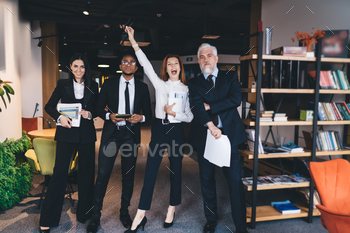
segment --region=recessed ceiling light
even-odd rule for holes
[[[108,68],[110,66],[107,64],[99,64],[98,67],[103,68]]]
[[[121,70],[117,70],[116,73],[122,73],[122,71]]]
[[[58,66],[61,66],[61,64],[58,64]]]
[[[244,35],[244,33],[239,33],[239,35]]]
[[[201,38],[206,39],[216,39],[220,37],[219,35],[205,35]]]
[[[84,7],[83,14],[85,15],[89,15],[90,8],[91,4],[90,1],[87,1],[85,8]]]
[[[59,70],[59,72],[62,72],[62,70]]]
[[[158,16],[156,17],[160,17],[158,18],[162,17],[162,14],[160,13],[155,14]]]
[[[106,28],[110,28],[110,25],[106,24],[104,24],[105,29]]]

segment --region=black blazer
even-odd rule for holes
[[[224,134],[227,135],[231,143],[231,147],[238,145],[246,141],[247,139],[243,124],[236,108],[241,105],[241,91],[237,73],[235,71],[229,72],[219,70],[215,85],[215,96],[213,90],[209,91],[211,87],[210,83],[204,78],[203,74],[193,79],[189,80],[189,89],[190,103],[194,117],[191,127],[189,139],[191,144],[193,145],[196,150],[204,150],[207,133],[207,127],[203,126],[208,122],[211,121],[210,114],[219,115],[222,122]],[[211,110],[207,112],[205,110],[203,102],[204,102],[210,105]]]
[[[74,143],[91,143],[96,141],[96,133],[93,120],[83,119],[85,118],[81,117],[80,127],[76,127],[66,128],[61,126],[57,126],[55,137],[55,140],[58,141]],[[61,115],[56,109],[57,104],[61,99],[61,103],[77,103],[81,101],[76,99],[75,98],[73,86],[73,81],[66,80],[58,80],[57,85],[53,93],[48,102],[45,106],[45,111],[52,117],[57,121],[58,117]],[[82,107],[83,109],[91,112],[92,118],[96,117],[95,108],[97,102],[98,96],[98,86],[96,82],[92,81],[90,88],[84,87],[84,94]]]
[[[110,120],[106,120],[106,112],[114,113],[118,113],[119,97],[119,83],[120,77],[105,80],[100,92],[97,107],[97,112],[98,116],[105,120],[101,140],[101,144],[104,144],[112,135],[117,125]],[[152,113],[150,100],[150,96],[147,84],[135,79],[135,86],[134,109],[134,114],[140,114],[145,116],[146,123],[152,118]],[[133,134],[134,132],[135,141],[138,145],[140,142],[140,122],[134,125]],[[109,110],[105,111],[106,106],[108,106]]]

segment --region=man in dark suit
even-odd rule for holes
[[[108,183],[119,149],[121,153],[122,179],[122,190],[120,214],[120,220],[125,228],[130,228],[132,222],[128,210],[133,191],[134,177],[137,155],[137,146],[140,142],[140,123],[150,120],[152,116],[149,91],[146,84],[134,78],[134,74],[137,70],[136,58],[132,55],[124,55],[121,60],[120,68],[123,74],[118,78],[106,79],[101,89],[97,106],[98,115],[105,120],[103,130],[99,154],[98,167],[98,176],[95,184],[93,213],[92,218],[87,229],[88,232],[96,232],[99,225],[103,201]],[[123,118],[117,118],[115,114],[131,114],[131,117]]]
[[[245,195],[241,179],[240,168],[240,158],[237,146],[247,140],[243,124],[238,113],[237,108],[241,103],[241,93],[237,73],[233,71],[231,72],[222,71],[217,68],[218,57],[216,47],[206,44],[202,44],[198,50],[198,62],[203,74],[189,81],[190,102],[194,116],[192,123],[190,134],[190,139],[198,156],[202,194],[204,203],[204,211],[207,222],[203,229],[204,233],[208,232],[213,233],[217,224],[218,215],[217,210],[216,185],[215,178],[215,165],[211,163],[203,157],[208,129],[216,139],[220,138],[222,133],[228,136],[231,144],[231,162],[230,167],[223,167],[223,172],[228,182],[231,202],[231,212],[236,228],[236,232],[247,232],[246,219]]]

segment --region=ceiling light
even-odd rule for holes
[[[59,72],[62,72],[62,70],[59,70]]]
[[[67,45],[66,38],[67,37],[63,37],[63,45]]]
[[[216,39],[220,37],[219,35],[205,35],[201,38],[206,39]]]
[[[58,66],[61,66],[61,64],[58,64]]]
[[[239,33],[239,35],[243,36],[245,34],[243,33]]]
[[[107,36],[105,36],[104,39],[104,45],[107,45]]]
[[[87,1],[86,5],[83,11],[84,16],[85,15],[89,15],[89,13],[91,5],[90,1]]]
[[[122,73],[122,71],[121,70],[117,70],[116,73]]]
[[[38,49],[39,48],[42,46],[42,42],[40,38],[39,41],[37,45]]]
[[[155,14],[158,16],[156,17],[160,17],[158,18],[162,17],[162,14],[160,13]]]
[[[109,65],[107,64],[99,64],[98,67],[103,68],[109,68]]]
[[[110,25],[106,24],[104,24],[104,28],[110,28]]]

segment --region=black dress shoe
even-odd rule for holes
[[[100,225],[100,223],[99,219],[94,218],[92,219],[91,220],[87,228],[87,233],[96,233],[99,225]]]
[[[42,230],[39,226],[39,232],[42,233],[50,233],[50,229]]]
[[[143,231],[146,223],[147,223],[147,219],[145,215],[140,223],[136,228],[137,229],[133,230],[130,229],[124,232],[125,233],[136,233],[140,227]]]
[[[203,229],[203,233],[214,233],[215,231],[215,227],[217,226],[217,222],[215,221],[207,221],[207,222],[204,227]]]
[[[126,212],[122,213],[120,213],[120,220],[123,226],[128,229],[131,227],[132,223],[132,221],[129,214]]]
[[[174,214],[173,219],[171,223],[168,223],[164,221],[164,226],[163,224],[164,228],[171,228],[169,227],[173,226],[173,224],[175,217],[175,211]]]
[[[86,218],[77,218],[77,221],[83,224],[85,224],[87,220]]]

